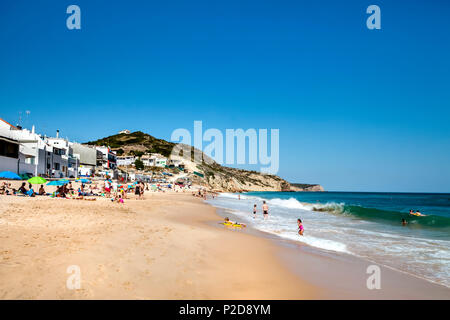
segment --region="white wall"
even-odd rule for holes
[[[18,159],[8,157],[0,156],[0,171],[9,171],[13,172],[17,174],[18,163]]]

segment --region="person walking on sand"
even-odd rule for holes
[[[253,211],[253,217],[255,220],[257,211],[257,206],[258,205],[254,204]]]
[[[140,184],[136,184],[135,186],[135,190],[136,200],[139,200],[141,196],[140,188]]]
[[[268,212],[269,208],[267,204],[266,205],[266,201],[263,201],[262,209],[263,211],[264,220],[266,220],[268,217]]]
[[[142,181],[139,183],[140,187],[140,199],[143,200],[144,198],[144,191],[145,187],[143,182]]]
[[[114,195],[117,195],[118,183],[115,181],[113,181],[112,184],[111,184]]]
[[[302,236],[303,236],[304,230],[304,228],[302,224],[302,220],[300,219],[297,220],[298,228],[298,234]]]

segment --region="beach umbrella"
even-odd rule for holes
[[[41,177],[37,176],[36,177],[32,177],[26,181],[32,184],[43,184],[47,182],[47,180]]]
[[[4,171],[0,172],[0,178],[8,179],[21,180],[22,178],[18,175],[10,171]]]
[[[48,183],[47,184],[47,185],[52,186],[60,186],[66,184],[66,182],[62,181],[52,181]]]

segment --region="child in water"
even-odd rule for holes
[[[258,205],[254,204],[253,211],[253,217],[255,220],[257,211],[257,206]]]
[[[298,234],[302,236],[303,236],[304,230],[304,228],[302,224],[302,220],[300,219],[297,220],[298,226]]]

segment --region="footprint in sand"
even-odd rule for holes
[[[122,284],[125,289],[129,291],[133,289],[134,286],[133,285],[130,281],[127,281]]]

